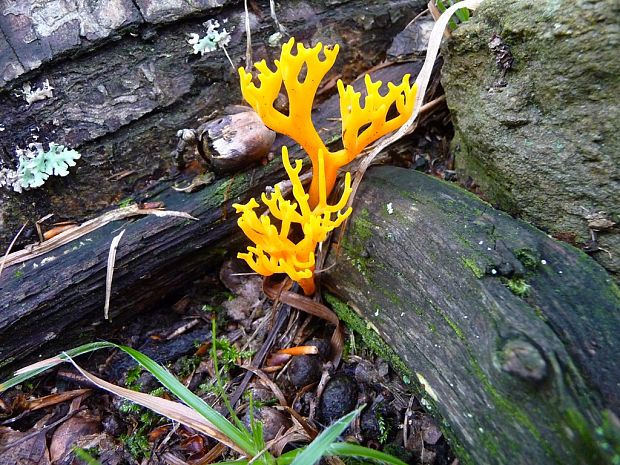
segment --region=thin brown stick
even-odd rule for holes
[[[246,44],[246,64],[245,68],[247,72],[250,72],[252,65],[252,48],[251,33],[250,20],[248,8],[248,1],[244,0],[245,20]]]
[[[427,8],[414,17],[407,25],[405,28],[406,29],[413,24],[420,18],[428,13],[429,13],[429,9]]]
[[[285,34],[287,33],[287,29],[280,23],[277,17],[276,10],[275,0],[270,0],[270,15],[276,26],[281,34]]]
[[[39,244],[31,244],[22,250],[9,254],[5,259],[6,267],[38,257],[75,240],[91,232],[104,226],[113,221],[117,221],[136,216],[147,215],[151,215],[165,217],[170,216],[196,220],[198,219],[187,213],[176,211],[151,208],[141,208],[137,205],[132,205],[104,213],[98,217],[85,222],[79,226],[70,230],[62,232],[51,239]]]

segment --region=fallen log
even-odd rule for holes
[[[420,389],[424,404],[443,418],[443,426],[463,464],[576,464],[611,463],[604,451],[603,430],[609,426],[607,408],[616,414],[620,412],[620,367],[616,360],[620,351],[620,293],[606,272],[596,262],[577,249],[553,239],[542,232],[497,210],[460,188],[410,170],[388,167],[372,168],[361,185],[350,222],[338,253],[332,253],[333,267],[324,275],[323,284],[341,300],[330,299],[340,317],[360,332],[371,345],[382,350]]]

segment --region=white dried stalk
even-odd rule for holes
[[[124,228],[118,235],[114,237],[111,243],[108,258],[107,264],[106,283],[105,302],[104,307],[104,317],[107,321],[109,318],[109,307],[110,303],[112,282],[117,249],[120,241],[122,237],[125,232]]]
[[[352,205],[358,188],[364,174],[376,156],[388,146],[400,139],[405,135],[412,131],[415,127],[416,120],[419,114],[432,73],[433,67],[438,54],[444,32],[453,14],[458,10],[464,8],[474,10],[481,4],[483,0],[464,0],[453,5],[446,10],[440,17],[435,24],[431,33],[428,44],[427,53],[423,66],[416,79],[418,86],[413,112],[411,116],[407,121],[399,130],[392,134],[379,140],[373,149],[361,162],[352,185],[352,193],[348,202],[348,206]]]

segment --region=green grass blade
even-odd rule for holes
[[[458,19],[460,23],[468,21],[470,17],[469,9],[465,8],[457,10],[454,14]],[[447,5],[441,0],[436,0],[436,5],[439,11],[442,13],[447,9],[447,6],[451,6],[455,3],[453,0],[446,0]],[[455,30],[458,25],[455,21],[451,19],[448,24],[451,30]]]
[[[32,369],[25,368],[19,371],[20,373],[0,384],[0,393],[10,388],[20,384],[38,375],[55,366],[68,360],[67,356],[63,353],[51,358],[31,365]],[[108,342],[97,342],[87,344],[65,351],[68,356],[72,358],[83,354],[104,348],[112,348],[117,347],[113,344]]]
[[[251,457],[255,456],[260,450],[255,445],[249,432],[243,430],[236,427],[225,417],[210,406],[201,398],[193,393],[188,389],[173,375],[167,370],[145,355],[134,349],[125,346],[117,345],[118,348],[128,354],[155,377],[164,386],[187,405],[205,418],[210,422],[224,434],[233,441]]]
[[[230,403],[230,400],[225,391],[224,384],[221,379],[220,370],[218,363],[217,348],[218,341],[216,335],[216,325],[217,327],[216,319],[212,319],[211,341],[212,341],[211,353],[216,379],[217,392],[224,403],[229,413],[230,417],[235,423],[236,427],[241,430],[245,430],[244,425],[238,417],[233,407]],[[263,446],[260,446],[255,442],[257,450],[261,450]]]
[[[0,393],[40,374],[45,371],[76,356],[104,348],[118,348],[129,355],[154,376],[167,388],[187,405],[196,411],[210,422],[224,434],[233,441],[250,456],[256,455],[260,449],[254,445],[252,435],[248,432],[233,425],[222,415],[210,406],[202,399],[189,390],[175,377],[167,370],[145,355],[131,348],[107,342],[97,342],[84,345],[68,350],[63,353],[51,358],[34,364],[19,371],[17,375],[0,384]]]
[[[335,443],[330,446],[326,452],[326,455],[330,455],[342,457],[359,457],[372,460],[391,465],[407,465],[406,463],[399,459],[388,454],[369,448],[354,444],[344,443]]]
[[[408,465],[399,459],[383,452],[354,444],[344,443],[342,442],[330,444],[324,454],[327,456],[352,457],[357,457],[371,460],[390,465]],[[305,450],[301,448],[286,453],[280,456],[277,460],[277,465],[291,465],[296,458]]]
[[[276,461],[277,465],[290,465],[297,456],[305,450],[305,447],[301,448],[299,448],[292,451],[286,453],[277,458]]]
[[[460,21],[462,23],[468,21],[470,17],[468,8],[464,8],[456,11],[455,14]]]
[[[291,465],[314,465],[326,453],[329,448],[338,438],[365,406],[363,405],[338,420],[326,429],[318,436],[294,459]]]

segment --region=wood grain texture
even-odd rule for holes
[[[427,386],[423,391],[427,403],[445,419],[444,427],[451,432],[464,463],[487,464],[600,463],[590,447],[596,447],[593,431],[600,424],[602,409],[620,412],[620,368],[616,362],[619,351],[620,300],[618,290],[604,270],[588,256],[501,212],[455,186],[409,170],[383,167],[370,170],[359,192],[337,263],[324,280],[328,288],[357,311],[369,328],[375,328],[406,365],[414,381]]]

